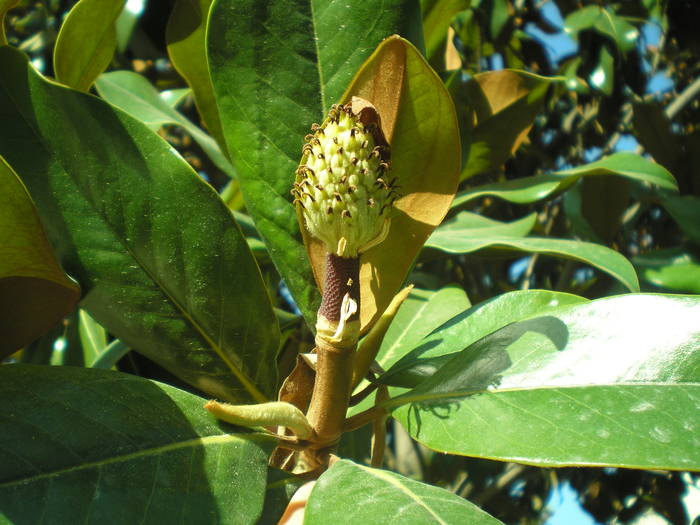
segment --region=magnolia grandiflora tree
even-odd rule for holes
[[[526,522],[543,518],[543,500],[556,479],[570,479],[589,500],[616,476],[652,480],[609,503],[621,520],[628,512],[678,501],[684,472],[700,469],[696,412],[700,398],[698,312],[695,254],[697,196],[690,159],[693,121],[685,112],[681,143],[667,120],[692,106],[698,88],[692,83],[663,111],[646,100],[635,101],[635,132],[655,159],[629,152],[597,151],[615,99],[634,78],[615,69],[641,51],[633,41],[654,3],[560,3],[567,33],[582,46],[553,72],[533,52],[528,23],[540,23],[541,3],[425,1],[387,0],[383,2],[176,0],[165,39],[169,62],[130,61],[158,49],[144,41],[146,20],[134,32],[134,3],[121,0],[81,0],[66,14],[52,4],[0,1],[0,19],[6,20],[0,52],[0,352],[7,362],[0,366],[0,523],[277,523],[300,485],[313,479],[303,523],[467,523]],[[642,232],[659,217],[674,228],[652,252]],[[661,284],[660,293],[640,293],[641,287]],[[498,70],[497,54],[510,67]],[[550,153],[564,143],[567,153]]]

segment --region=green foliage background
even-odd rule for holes
[[[265,467],[271,440],[215,422],[200,409],[202,395],[247,402],[272,399],[300,353],[312,348],[311,328],[319,299],[288,192],[304,134],[343,93],[364,61],[385,37],[398,33],[421,50],[452,96],[460,128],[462,160],[459,190],[443,225],[430,236],[406,280],[416,285],[383,341],[377,360],[388,373],[378,379],[395,395],[385,471],[366,467],[370,435],[363,429],[346,435],[339,451],[344,460],[323,475],[309,505],[308,523],[324,523],[332,509],[343,514],[365,490],[389,492],[380,509],[365,501],[363,523],[391,510],[410,508],[409,523],[438,517],[449,523],[495,523],[479,507],[504,523],[543,523],[552,509],[544,505],[555,487],[567,482],[596,521],[628,523],[651,511],[674,524],[691,523],[681,499],[699,467],[697,432],[700,375],[698,319],[700,286],[700,81],[697,6],[692,1],[444,0],[369,2],[183,0],[135,2],[111,0],[0,0],[9,47],[0,48],[0,179],[17,199],[33,199],[57,261],[41,250],[26,254],[43,232],[0,229],[17,241],[20,265],[0,260],[0,304],[5,312],[36,304],[37,293],[53,306],[25,335],[23,350],[5,359],[22,367],[0,366],[4,443],[0,448],[0,523],[34,523],[49,511],[58,523],[101,521],[110,508],[128,508],[115,522],[146,518],[157,524],[177,515],[189,523],[276,522],[299,480]],[[75,286],[61,268],[82,286],[80,308],[74,310]],[[69,365],[126,372],[36,367],[32,365]],[[101,505],[91,508],[94,486],[102,487]],[[48,267],[27,273],[32,256]],[[654,91],[660,74],[668,78],[664,92]],[[176,496],[183,479],[188,479],[186,499]],[[131,485],[133,500],[121,501],[123,487]],[[552,49],[566,40],[570,54]]]

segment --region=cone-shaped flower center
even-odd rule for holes
[[[325,243],[327,251],[342,257],[353,257],[381,241],[386,234],[389,224],[389,214],[396,196],[393,181],[387,179],[389,151],[376,120],[364,123],[349,105],[343,106],[333,106],[326,121],[320,126],[314,125],[305,145],[301,164],[297,170],[296,182],[292,191],[296,202],[301,207],[306,227],[311,235]]]

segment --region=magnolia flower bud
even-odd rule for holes
[[[328,252],[342,257],[353,258],[382,241],[387,234],[390,218],[390,211],[397,196],[394,181],[388,178],[389,162],[389,148],[383,135],[376,110],[367,101],[354,97],[352,103],[344,106],[333,105],[324,124],[311,126],[313,133],[306,137],[301,164],[296,172],[296,180],[292,193],[301,209],[306,227],[310,234],[324,243]]]

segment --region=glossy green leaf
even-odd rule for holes
[[[389,516],[393,522],[409,525],[439,524],[496,525],[502,523],[467,500],[444,489],[422,483],[385,470],[371,468],[341,459],[319,478],[312,491],[306,507],[304,525],[326,525],[330,523],[345,523],[349,525],[385,525]]]
[[[639,291],[639,286],[637,276],[631,263],[621,254],[605,246],[599,244],[579,241],[542,237],[527,237],[523,238],[499,236],[471,237],[450,232],[450,235],[445,235],[438,231],[426,241],[426,246],[450,253],[470,253],[488,249],[490,253],[539,253],[579,261],[591,265],[612,276],[632,291]]]
[[[631,260],[637,269],[642,280],[662,289],[676,292],[700,294],[700,258],[682,249],[665,249],[638,255]]]
[[[639,32],[634,26],[608,9],[600,6],[590,5],[576,11],[568,15],[564,21],[564,28],[565,32],[575,35],[580,31],[589,29],[593,29],[604,35],[609,37],[616,43],[620,50],[626,52],[631,50],[635,47]]]
[[[117,363],[123,357],[131,350],[128,345],[117,339],[109,344],[90,365],[91,368],[105,369],[107,370],[113,368]]]
[[[464,180],[478,174],[491,172],[499,168],[520,146],[527,136],[536,116],[541,110],[544,98],[551,83],[561,80],[556,77],[548,78],[516,70],[502,70],[477,74],[466,85],[469,105],[473,111],[473,115],[467,119],[475,122],[475,127],[463,137],[463,154],[465,158],[461,179]]]
[[[696,415],[700,396],[700,330],[696,321],[700,312],[700,297],[629,294],[555,309],[531,319],[513,323],[472,344],[415,389],[388,403],[399,408],[393,413],[417,440],[439,451],[540,465],[601,465],[651,469],[695,470],[700,467],[700,434]]]
[[[663,199],[662,204],[688,237],[696,243],[700,243],[700,198],[692,195],[686,195],[684,196],[674,196]]]
[[[101,353],[107,346],[107,334],[103,327],[96,321],[84,310],[80,308],[78,316],[80,341],[83,350],[84,362],[87,366],[91,366]]]
[[[476,341],[511,323],[541,315],[562,306],[587,302],[585,298],[570,294],[543,290],[512,291],[465,309],[446,320],[438,327],[427,332],[423,338],[411,339],[409,346],[404,348],[403,357],[390,368],[379,380],[383,383],[396,386],[412,387],[432,375],[458,352],[463,350]]]
[[[174,109],[178,107],[188,96],[192,94],[192,90],[189,88],[179,88],[175,89],[167,90],[159,92],[160,97],[168,104],[168,106]]]
[[[46,81],[31,68],[24,54],[5,46],[0,49],[0,109],[5,125],[0,128],[0,154],[5,155],[29,188],[64,267],[76,277],[86,293],[81,305],[113,335],[198,388],[226,400],[274,399],[277,387],[275,360],[279,338],[277,323],[259,271],[232,216],[213,189],[201,179],[169,145],[140,122],[99,99]]]
[[[594,176],[615,175],[638,181],[651,183],[663,188],[677,191],[678,187],[675,179],[671,173],[662,166],[633,153],[619,152],[595,162],[550,174],[519,178],[503,182],[484,185],[471,188],[457,195],[451,207],[456,208],[478,198],[486,196],[494,196],[514,203],[523,204],[531,203],[562,192],[568,189],[581,178]]]
[[[583,62],[582,56],[577,56],[562,62],[560,69],[561,74],[566,78],[566,88],[581,94],[588,94],[590,90],[587,84],[578,74],[579,69]]]
[[[204,399],[163,384],[120,373],[71,367],[47,367],[27,365],[0,366],[0,418],[3,428],[3,438],[0,447],[0,505],[3,523],[50,523],[121,524],[147,523],[230,524],[256,523],[263,509],[270,439],[258,434],[233,434],[236,428],[216,422],[202,407]]]
[[[428,60],[432,62],[436,54],[443,50],[443,46],[446,40],[449,27],[453,17],[458,13],[468,8],[472,0],[430,0],[422,3],[423,19],[423,28],[425,37],[426,53]]]
[[[615,72],[614,63],[614,59],[610,51],[604,46],[600,48],[598,63],[588,77],[589,84],[608,96],[612,95],[615,80],[614,77]]]
[[[338,101],[358,68],[382,39],[392,34],[419,35],[419,7],[415,0],[389,0],[379,6],[371,2],[276,0],[268,2],[216,0],[212,5],[208,33],[208,55],[214,89],[222,120],[227,147],[238,172],[246,205],[269,249],[272,259],[309,324],[313,327],[320,298],[302,241],[290,193],[304,138],[313,122],[321,122],[331,105]]]
[[[441,225],[432,235],[430,239],[431,244],[447,245],[458,243],[467,238],[484,238],[505,236],[514,237],[523,237],[529,234],[537,221],[537,214],[533,213],[520,219],[507,223],[490,219],[475,213],[463,211]]]
[[[211,135],[222,149],[225,145],[222,126],[209,70],[206,45],[206,32],[209,12],[213,0],[177,0],[171,12],[166,31],[166,38],[169,57],[173,65],[191,88],[200,117]]]
[[[388,369],[409,351],[417,346],[419,342],[433,330],[440,326],[451,318],[469,307],[470,303],[463,289],[456,286],[448,286],[436,291],[424,290],[414,288],[399,309],[382,341],[375,360],[384,369]],[[373,403],[373,398],[368,398],[360,404],[350,408],[349,413],[351,415],[370,407]],[[368,381],[364,381],[358,386],[357,392],[368,385]]]
[[[235,177],[235,170],[213,138],[204,132],[162,98],[156,89],[144,76],[128,71],[115,71],[101,75],[96,82],[96,88],[101,97],[140,120],[154,130],[160,129],[164,125],[177,125],[182,127],[200,146],[218,168],[231,177]]]
[[[487,196],[492,196],[518,204],[527,204],[541,200],[566,189],[578,179],[553,175],[537,175],[509,180],[502,182],[477,186],[460,193],[455,198],[452,204],[452,208],[457,208],[473,200]]]
[[[5,18],[7,12],[18,4],[20,0],[0,0],[0,45],[7,45],[8,43],[6,37],[4,26]]]
[[[145,9],[146,2],[139,0],[138,1],[127,3],[115,23],[117,46],[117,51],[122,54],[127,50],[134,30],[138,21]]]
[[[506,0],[493,0],[492,5],[492,9],[490,19],[490,35],[492,40],[498,40],[503,29],[511,16],[508,7]]]
[[[666,115],[659,102],[633,103],[633,124],[636,138],[644,148],[646,152],[650,153],[658,163],[664,166],[672,172],[676,174],[675,168],[683,157],[682,141],[671,132],[671,122]]]
[[[469,308],[470,304],[465,293],[461,288],[454,286],[449,286],[435,292],[424,290],[414,289],[399,310],[384,339],[377,356],[377,362],[385,369],[389,368],[400,359],[419,344],[426,336],[461,312]]]
[[[76,283],[66,275],[58,262],[42,226],[33,202],[24,185],[4,159],[0,156],[0,243],[0,359],[30,343],[47,331],[74,308],[80,296],[80,290]]]
[[[55,74],[58,81],[66,85],[86,92],[99,75],[107,68],[114,54],[117,43],[115,23],[125,4],[125,0],[80,0],[70,11],[63,23],[57,39],[53,57]]]

